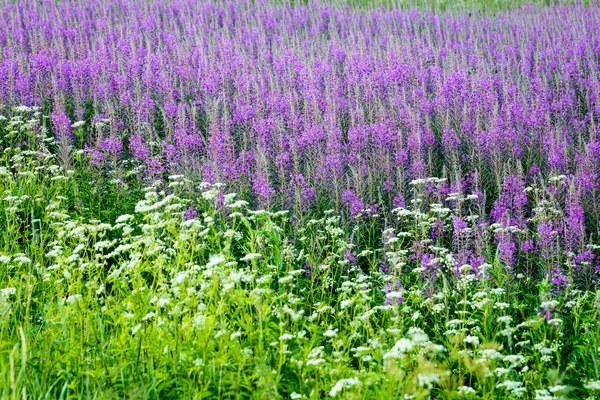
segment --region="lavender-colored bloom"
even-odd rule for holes
[[[561,293],[567,288],[568,284],[568,278],[559,268],[555,268],[550,274],[551,291],[556,294],[557,293]]]
[[[192,207],[188,207],[185,211],[184,216],[186,220],[194,219],[197,218],[199,214],[196,208]]]
[[[395,225],[388,212],[397,207],[427,211],[434,202],[452,210],[419,234],[419,245],[407,245],[409,262],[435,272],[427,259],[432,254],[425,240],[449,247],[455,259],[453,269],[497,256],[510,268],[539,255],[553,268],[564,263],[571,252],[574,260],[563,272],[577,281],[589,281],[598,261],[586,246],[597,239],[599,230],[600,112],[600,57],[600,13],[597,5],[578,4],[530,7],[489,15],[468,16],[382,9],[370,11],[315,2],[292,7],[268,2],[126,1],[117,3],[99,0],[62,2],[22,0],[0,4],[0,96],[7,105],[47,105],[52,98],[49,122],[57,142],[51,148],[64,168],[70,168],[75,146],[81,146],[102,174],[134,164],[141,180],[152,181],[180,172],[195,181],[220,182],[250,197],[253,205],[270,208],[289,207],[300,218],[320,208],[315,202],[322,200],[349,216],[352,223],[363,223],[379,212],[385,225]],[[71,123],[84,119],[89,122],[79,144],[74,141]],[[432,177],[445,178],[413,186],[410,181]],[[406,220],[401,228],[414,229]]]
[[[365,209],[365,205],[363,201],[359,199],[357,195],[351,190],[345,190],[342,195],[342,200],[348,207],[350,215],[354,216],[359,213]]]
[[[396,304],[401,304],[404,299],[399,293],[401,292],[402,288],[400,281],[395,281],[392,283],[387,283],[384,288],[384,292],[386,295],[384,303],[385,305]]]

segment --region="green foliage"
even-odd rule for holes
[[[455,12],[474,11],[493,12],[504,11],[529,5],[541,7],[556,4],[572,4],[577,2],[573,0],[328,0],[325,2],[338,6],[346,5],[352,7],[364,9],[375,9],[383,7],[389,9],[418,9],[436,12]],[[290,4],[307,4],[310,0],[290,0]],[[585,0],[580,3],[588,4],[590,0]]]
[[[0,398],[311,398],[454,398],[592,398],[600,394],[598,292],[569,289],[553,294],[548,283],[517,279],[499,260],[476,269],[466,265],[453,272],[451,252],[441,242],[436,255],[437,270],[423,268],[407,249],[413,241],[432,237],[433,220],[448,217],[446,210],[419,206],[397,210],[384,235],[378,235],[377,214],[362,215],[355,223],[345,222],[331,210],[300,225],[290,223],[289,213],[248,209],[248,203],[222,191],[222,186],[204,184],[196,190],[180,175],[142,190],[131,176],[115,183],[109,172],[98,170],[80,153],[71,171],[62,171],[49,149],[53,140],[42,130],[34,134],[40,115],[26,109],[20,118],[0,122],[3,149],[0,161]],[[197,218],[185,219],[185,211],[193,203]],[[28,136],[28,146],[15,146]],[[390,271],[379,271],[384,260]],[[416,182],[415,195],[423,188]]]

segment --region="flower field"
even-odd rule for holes
[[[18,0],[0,4],[0,399],[70,399],[75,398],[214,399],[600,399],[600,4],[596,2],[526,6],[494,12],[355,7],[333,3],[288,4],[264,1],[126,0]]]

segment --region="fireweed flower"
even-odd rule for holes
[[[6,117],[0,116],[0,230],[3,236],[0,275],[0,320],[12,329],[0,330],[0,341],[14,344],[13,352],[3,352],[1,377],[16,394],[24,385],[20,369],[37,384],[26,389],[45,393],[57,378],[51,373],[44,377],[28,366],[55,353],[36,345],[36,334],[59,346],[68,342],[75,351],[60,352],[61,367],[72,371],[72,386],[92,394],[115,381],[133,393],[145,390],[125,366],[151,359],[150,380],[171,378],[170,366],[178,366],[181,395],[202,380],[209,398],[231,393],[228,383],[255,376],[257,397],[313,397],[323,395],[373,398],[445,396],[558,397],[567,391],[559,383],[532,379],[531,370],[553,371],[565,382],[583,382],[576,395],[595,396],[598,353],[593,328],[599,305],[598,193],[600,61],[600,12],[596,3],[523,8],[473,16],[390,9],[365,10],[316,2],[289,7],[268,2],[128,1],[19,1],[0,4],[0,96]],[[540,292],[541,306],[522,291]],[[445,383],[448,374],[456,375],[460,388]],[[143,195],[140,184],[154,183]],[[102,348],[120,357],[103,357]],[[447,350],[443,361],[435,353]]]
[[[554,300],[550,300],[552,301],[547,301],[542,303],[539,310],[538,311],[538,315],[542,316],[547,320],[545,321],[549,321],[552,319],[555,308],[558,304],[558,302]]]

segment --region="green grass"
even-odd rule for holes
[[[48,132],[34,133],[33,128],[42,116],[25,111],[23,118],[0,122],[3,148],[0,158],[0,398],[163,398],[273,398],[423,399],[428,398],[582,398],[600,395],[598,292],[571,289],[553,294],[544,280],[517,279],[498,261],[485,265],[485,273],[477,274],[466,265],[458,276],[450,271],[449,248],[439,247],[437,272],[420,269],[408,250],[413,241],[431,237],[432,217],[449,219],[449,214],[433,210],[399,210],[375,248],[379,216],[366,216],[362,223],[350,224],[328,211],[298,227],[291,224],[287,212],[253,211],[233,194],[225,195],[226,208],[216,208],[213,200],[221,190],[219,185],[196,186],[182,177],[171,177],[167,183],[142,189],[129,173],[117,184],[111,171],[95,171],[83,154],[73,154],[72,171],[59,168]],[[199,218],[186,221],[182,214],[193,203]],[[554,310],[549,318],[538,315],[543,306]],[[379,272],[383,258],[392,272]],[[15,147],[26,138],[28,146]],[[354,250],[356,261],[346,256]]]
[[[559,4],[583,4],[588,5],[594,2],[589,0],[578,1],[574,0],[328,0],[324,2],[337,6],[347,5],[361,9],[377,9],[383,7],[387,9],[417,9],[438,12],[467,12],[472,11],[495,12],[504,11],[529,5],[541,7]],[[305,4],[309,2],[308,0],[291,0],[291,4]]]

